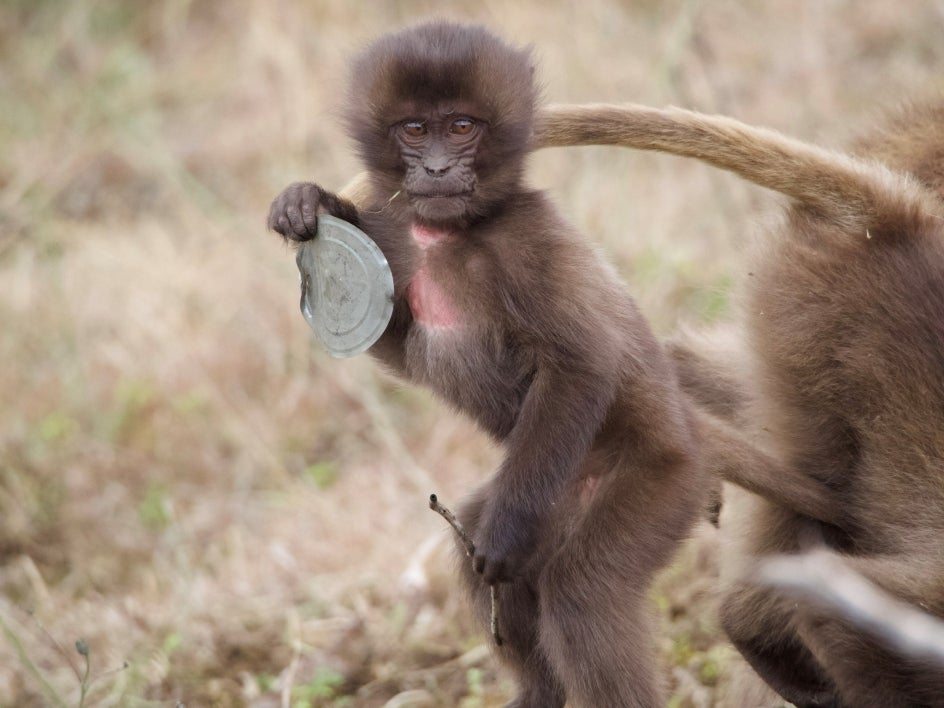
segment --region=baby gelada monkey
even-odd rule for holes
[[[356,205],[311,183],[293,183],[272,204],[269,227],[291,241],[315,238],[319,214],[330,214],[355,224],[377,241],[394,275],[394,307],[390,324],[369,352],[402,378],[421,384],[473,419],[504,448],[504,459],[497,470],[457,513],[475,545],[473,563],[463,562],[463,579],[485,624],[489,618],[490,585],[500,584],[499,620],[504,641],[495,651],[520,679],[516,706],[662,706],[645,596],[653,574],[667,562],[700,513],[703,485],[694,425],[679,390],[674,369],[618,277],[543,195],[523,184],[524,161],[530,151],[537,96],[530,53],[506,44],[481,28],[436,22],[381,37],[356,59],[351,71],[344,116],[368,175]]]

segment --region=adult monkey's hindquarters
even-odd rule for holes
[[[738,494],[737,509],[723,514],[737,561],[727,572],[735,578],[723,602],[722,623],[739,649],[771,686],[796,705],[886,706],[940,706],[944,696],[944,674],[939,663],[904,654],[872,633],[811,602],[800,602],[740,572],[754,565],[757,557],[806,549],[818,541],[842,552],[842,562],[882,589],[937,616],[944,614],[944,288],[944,101],[909,107],[858,144],[861,158],[832,152],[726,118],[630,105],[552,107],[539,117],[537,136],[540,145],[609,144],[690,155],[791,197],[781,230],[775,234],[747,283],[744,328],[752,375],[742,380],[746,409],[724,422],[701,413],[699,418],[730,432],[730,423],[760,443],[756,466],[738,465],[743,450],[720,442],[706,447],[711,468],[737,471],[730,478],[764,497]],[[714,368],[698,362],[698,353],[679,347],[676,360],[694,398],[711,398],[712,381],[698,374]]]

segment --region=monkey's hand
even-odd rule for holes
[[[359,220],[357,210],[354,204],[312,183],[293,183],[282,192],[272,203],[268,219],[268,227],[280,234],[286,239],[300,242],[310,240],[317,236],[318,214],[328,214],[357,225]]]
[[[533,553],[536,543],[538,526],[537,519],[530,510],[510,508],[503,500],[492,498],[484,510],[482,521],[473,537],[474,548],[473,569],[482,575],[487,584],[493,584],[512,581],[515,576],[520,574]]]
[[[323,202],[330,201],[324,198],[327,194],[315,183],[292,183],[272,203],[268,218],[268,228],[280,234],[286,239],[300,242],[313,239],[317,232],[317,216],[319,212],[324,213]]]

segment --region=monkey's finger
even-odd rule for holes
[[[282,214],[281,203],[281,198],[278,198],[272,202],[267,220],[267,228],[285,236],[285,229],[288,225],[287,219],[284,224],[280,223],[280,217]]]
[[[294,226],[287,213],[288,207],[288,201],[291,197],[288,189],[273,202],[271,206],[267,224],[268,228],[278,233],[287,239],[298,241],[309,238],[304,231],[302,235],[298,234]]]
[[[308,229],[302,217],[302,209],[300,203],[288,203],[285,209],[285,216],[289,222],[292,233],[292,237],[298,240],[306,240],[312,238],[314,234],[309,234]]]
[[[307,189],[303,194],[300,206],[300,210],[301,218],[307,233],[312,238],[316,237],[318,225],[317,214],[320,198],[313,186],[311,189],[316,193],[313,195],[309,194]]]
[[[287,214],[291,221],[293,229],[301,241],[315,238],[317,234],[317,215],[320,210],[322,195],[320,188],[315,183],[295,183],[291,190],[292,199],[288,203]]]
[[[479,574],[483,574],[484,572],[486,560],[485,556],[481,554],[476,554],[473,558],[472,564],[473,564],[473,571]]]
[[[506,582],[510,579],[507,572],[506,565],[503,561],[490,561],[482,556],[481,561],[481,570],[476,570],[483,575],[483,580],[489,585],[494,585],[498,583]],[[479,560],[477,556],[476,561]]]

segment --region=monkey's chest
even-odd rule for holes
[[[450,237],[450,233],[419,225],[412,225],[410,234],[418,248],[418,265],[413,277],[406,290],[406,296],[414,321],[429,329],[452,329],[460,324],[459,311],[454,301],[442,284],[442,278],[435,275],[430,263],[432,251],[442,247],[442,243]]]
[[[427,328],[434,329],[447,329],[455,327],[460,323],[459,315],[455,305],[447,292],[433,277],[429,267],[424,258],[406,290],[406,296],[414,321]]]
[[[510,346],[502,333],[474,321],[450,327],[438,327],[414,323],[404,345],[406,370],[410,379],[429,388],[439,396],[477,421],[484,430],[500,440],[511,430],[534,374],[535,360],[528,349]]]
[[[504,437],[513,424],[533,374],[534,361],[525,348],[510,345],[508,335],[497,323],[483,318],[488,292],[478,292],[476,283],[468,281],[469,272],[456,272],[455,259],[438,250],[447,246],[448,234],[413,226],[412,235],[418,247],[416,270],[405,291],[405,296],[413,317],[413,325],[405,341],[406,367],[412,380],[426,385],[439,395],[477,420],[485,430],[500,439]]]

